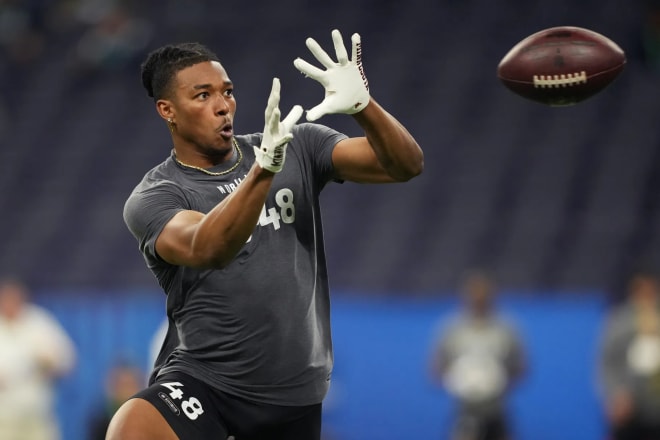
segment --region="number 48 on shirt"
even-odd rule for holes
[[[266,205],[263,206],[259,219],[258,224],[263,227],[272,224],[275,230],[278,230],[281,226],[280,221],[286,224],[294,223],[295,219],[295,207],[293,201],[293,192],[288,188],[283,188],[278,190],[275,196],[277,207],[266,208]]]
[[[183,386],[180,382],[168,382],[161,385],[170,390],[169,397],[174,400],[182,400],[181,409],[188,418],[195,421],[200,415],[204,413],[201,403],[197,398],[193,397],[184,400],[184,394],[182,390]]]

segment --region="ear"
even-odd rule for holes
[[[161,117],[167,121],[175,118],[175,114],[174,107],[172,101],[161,99],[156,102],[156,107],[158,112]]]

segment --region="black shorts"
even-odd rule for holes
[[[278,406],[251,402],[217,390],[190,376],[179,372],[171,372],[160,376],[154,384],[134,396],[148,401],[157,408],[181,440],[224,440],[231,436],[238,440],[320,440],[322,404],[304,406]]]

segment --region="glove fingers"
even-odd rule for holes
[[[314,39],[308,38],[306,42],[307,47],[314,56],[324,67],[329,68],[333,67],[336,64]]]
[[[352,60],[357,63],[360,63],[361,54],[358,53],[359,48],[360,50],[361,42],[361,38],[359,34],[358,33],[354,33],[351,38],[352,42]]]
[[[269,128],[269,132],[274,135],[275,135],[280,132],[278,131],[279,127],[281,115],[281,110],[278,107],[274,108],[270,117],[267,121],[267,124]]]
[[[293,138],[294,137],[292,133],[289,133],[281,137],[277,143],[278,147],[280,145],[288,144]]]
[[[265,112],[265,118],[268,124],[271,119],[272,114],[274,110],[278,108],[280,97],[280,90],[281,86],[278,78],[273,78],[272,86],[267,105]]]
[[[283,131],[286,133],[290,133],[293,127],[303,114],[303,108],[299,105],[295,105],[286,117],[281,123],[283,127]]]
[[[321,103],[309,110],[306,115],[306,119],[311,122],[315,121],[320,118],[326,114],[330,113],[329,108],[329,104],[328,99],[324,99]]]
[[[313,65],[304,60],[298,58],[294,60],[294,65],[300,72],[309,77],[315,80],[321,82],[324,86],[325,76],[325,71],[324,71]]]
[[[349,61],[347,52],[340,32],[336,29],[332,31],[332,37],[337,57],[337,60],[340,65],[346,65]]]

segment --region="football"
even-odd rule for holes
[[[498,78],[508,89],[525,98],[551,106],[566,106],[573,105],[594,95],[609,85],[621,73],[626,63],[625,53],[618,45],[608,38],[596,32],[579,27],[561,26],[546,29],[533,34],[518,42],[501,60],[497,69]]]

